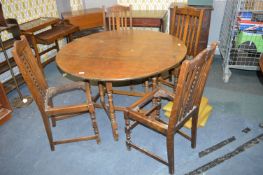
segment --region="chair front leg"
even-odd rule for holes
[[[52,133],[50,125],[50,122],[48,116],[45,112],[40,111],[41,113],[42,118],[44,125],[45,129],[49,142],[51,150],[52,151],[56,150],[55,149],[55,145],[53,139]]]
[[[51,119],[52,127],[56,127],[56,121],[55,117],[51,116],[50,115]],[[49,99],[48,101],[48,105],[51,107],[54,107],[52,99]]]

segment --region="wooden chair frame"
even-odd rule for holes
[[[184,42],[188,49],[187,55],[195,57],[198,53],[198,46],[200,37],[204,14],[204,10],[191,7],[188,6],[180,8],[177,5],[174,9],[174,12],[172,18],[172,22],[170,25],[170,34],[180,39]]]
[[[41,114],[52,152],[55,148],[55,145],[59,144],[95,139],[99,144],[100,138],[98,128],[95,115],[95,111],[92,100],[91,95],[90,89],[90,85],[89,81],[85,82],[78,82],[70,84],[64,85],[61,87],[48,87],[48,86],[43,73],[39,67],[25,36],[21,36],[21,40],[15,42],[14,46],[14,50],[12,52],[16,63],[36,103],[38,107]],[[49,118],[51,119],[53,128],[56,126],[56,121],[61,120],[80,114],[85,112],[89,112],[92,121],[92,125],[94,130],[95,135],[81,137],[62,140],[55,140],[53,139],[51,127]],[[87,102],[82,104],[54,107],[52,101],[53,97],[59,94],[67,92],[72,90],[83,90],[86,94]]]
[[[194,57],[198,54],[198,46],[200,38],[204,14],[204,10],[202,9],[198,9],[191,7],[187,6],[181,7],[175,6],[173,13],[171,17],[170,32],[170,34],[182,40],[187,47],[187,54],[186,58],[190,58],[190,59]],[[169,71],[169,81],[164,77],[159,77],[160,82],[172,88],[176,88],[174,86],[176,83],[178,75],[179,75],[180,67],[178,67],[173,70]],[[172,76],[174,76],[175,82],[171,83],[170,81],[172,80]]]
[[[105,10],[107,10],[108,24],[106,28],[108,28],[109,31],[113,31],[118,30],[116,31],[123,30],[128,30],[128,29],[132,30],[132,7],[131,5],[127,6],[117,5],[113,5],[115,6],[109,7]]]
[[[146,94],[145,96],[130,106],[124,113],[126,128],[125,126],[126,136],[126,143],[128,150],[134,148],[145,154],[166,165],[169,167],[169,173],[174,175],[174,134],[177,133],[191,141],[191,147],[195,149],[196,143],[198,112],[200,103],[204,88],[213,59],[217,43],[213,43],[210,48],[206,49],[199,54],[192,60],[185,60],[182,65],[176,90],[176,93],[172,93],[164,89],[158,88],[151,92]],[[166,137],[167,153],[168,161],[165,160],[153,153],[132,143],[131,138],[131,130],[135,128],[139,124],[140,124],[155,131],[160,133]],[[166,99],[173,101],[173,105],[170,118],[168,122],[163,121],[160,116],[161,102],[162,99]],[[180,130],[191,117],[192,119],[191,137]],[[143,108],[152,102],[153,106],[147,110]]]

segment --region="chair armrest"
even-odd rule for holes
[[[174,94],[165,89],[159,88],[158,88],[154,90],[153,91],[148,93],[145,95],[140,99],[134,103],[130,106],[128,108],[134,111],[138,111],[139,110],[146,105],[151,101],[152,101],[153,98],[163,98],[167,99],[171,101],[173,101],[174,98]]]
[[[154,95],[159,89],[156,89],[152,91],[148,93],[147,93],[141,98],[134,103],[127,108],[129,108],[133,110],[139,110],[137,109],[141,108],[147,104],[153,99]]]

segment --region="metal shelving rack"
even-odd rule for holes
[[[259,70],[259,58],[263,51],[263,0],[227,0],[226,2],[224,15],[219,38],[220,42],[219,49],[223,58],[223,78],[224,82],[228,82],[231,75],[231,68],[237,69],[250,70]]]

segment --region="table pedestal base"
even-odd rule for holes
[[[118,125],[116,121],[115,111],[125,111],[126,109],[126,107],[120,106],[115,106],[113,100],[113,94],[124,95],[141,97],[145,95],[145,93],[141,92],[132,91],[118,90],[114,90],[112,87],[112,82],[107,82],[104,84],[103,82],[99,82],[98,85],[99,89],[99,93],[93,97],[94,105],[97,108],[103,108],[106,113],[111,123],[112,130],[113,136],[115,141],[118,141],[119,134],[118,133]],[[155,78],[153,78],[153,82],[152,87],[153,89],[156,88],[157,84],[157,79]],[[105,94],[107,94],[108,101],[105,101]],[[100,103],[96,103],[98,99],[100,99]]]

